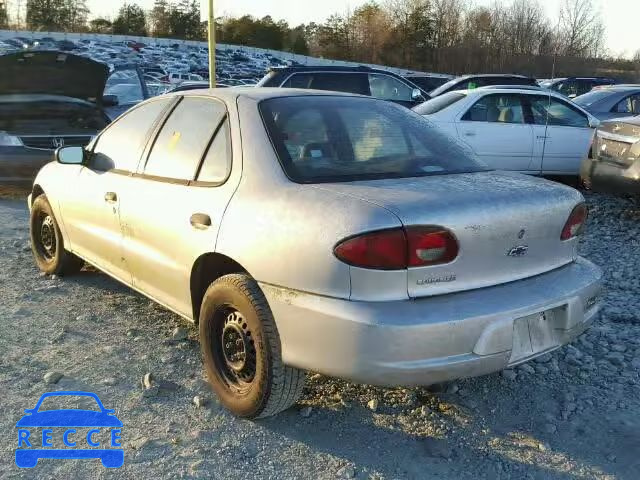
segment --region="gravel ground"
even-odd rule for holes
[[[591,214],[581,253],[605,269],[606,299],[602,319],[572,345],[516,369],[484,377],[459,381],[437,389],[379,389],[310,374],[304,397],[296,408],[270,419],[254,422],[238,420],[222,410],[204,380],[195,327],[100,273],[90,270],[66,279],[43,277],[35,268],[28,245],[27,211],[23,200],[0,199],[0,281],[2,296],[0,303],[0,478],[36,477],[77,478],[315,478],[399,479],[410,478],[475,479],[640,478],[640,317],[638,313],[640,286],[638,247],[640,208],[633,201],[589,194]],[[45,391],[73,389],[95,391],[123,422],[124,467],[108,471],[96,460],[41,460],[34,470],[19,470],[12,461],[17,441],[16,422]],[[45,374],[57,372],[64,376],[55,384],[45,384]],[[145,389],[141,381],[148,372],[155,378],[151,388]]]

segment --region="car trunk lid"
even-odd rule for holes
[[[459,243],[459,253],[456,259],[448,264],[409,268],[407,275],[407,290],[410,297],[426,296],[484,287],[509,282],[543,273],[571,262],[577,258],[577,239],[561,241],[560,235],[572,209],[584,199],[575,189],[547,181],[508,172],[479,172],[474,173],[330,184],[324,184],[323,188],[359,198],[387,209],[396,215],[405,227],[420,225],[430,225],[443,227],[453,233]]]

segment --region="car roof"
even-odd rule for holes
[[[534,78],[525,75],[517,74],[466,74],[455,78],[461,80],[463,79],[483,77],[500,78],[498,77],[507,78],[514,78],[529,79]]]
[[[469,96],[484,94],[494,94],[498,93],[511,94],[518,93],[516,94],[535,95],[549,95],[555,98],[566,100],[566,97],[556,92],[542,88],[528,88],[525,86],[513,88],[510,86],[492,88],[486,87],[481,87],[473,89],[463,90],[459,90],[459,92],[464,93]]]
[[[631,91],[640,89],[640,84],[614,84],[612,85],[607,85],[595,87],[593,91],[609,91],[614,92]]]
[[[192,90],[181,92],[169,93],[168,95],[198,96],[209,95],[230,102],[232,102],[239,97],[244,97],[259,101],[273,98],[299,96],[342,96],[363,98],[373,100],[377,100],[372,97],[350,93],[327,91],[322,90],[302,89],[271,87],[238,86],[225,88],[207,89]]]
[[[324,65],[319,64],[319,65],[289,66],[284,66],[270,67],[268,71],[283,72],[303,72],[307,71],[312,72],[312,71],[341,72],[374,72],[389,73],[399,75],[396,73],[385,69],[379,68],[379,69],[361,65],[348,66]]]

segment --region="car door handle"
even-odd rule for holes
[[[104,196],[104,200],[109,203],[113,203],[117,202],[117,194],[114,192],[106,192]]]
[[[545,139],[550,137],[543,135],[542,135],[537,135],[536,138],[539,139]]]
[[[193,227],[197,229],[206,229],[210,227],[212,223],[210,216],[206,214],[202,213],[193,213],[190,218],[190,222]]]
[[[476,136],[476,133],[471,131],[466,131],[468,132],[464,132],[464,135],[469,137]]]

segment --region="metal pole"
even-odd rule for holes
[[[209,61],[209,69],[210,87],[215,89],[216,85],[215,52],[215,28],[214,5],[214,0],[208,0],[208,39]]]

